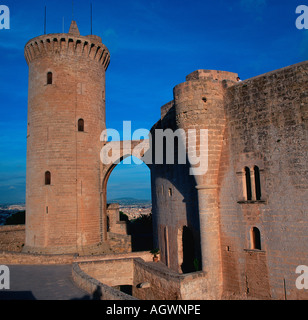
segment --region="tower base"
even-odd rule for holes
[[[44,247],[39,247],[25,246],[22,250],[23,253],[42,254],[49,254],[47,255],[53,254],[57,255],[62,254],[66,254],[87,255],[100,254],[109,253],[113,253],[113,251],[110,246],[111,245],[107,242],[105,243],[99,243],[87,246],[80,247],[76,246],[66,246]]]

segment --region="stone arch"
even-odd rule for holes
[[[113,162],[107,165],[103,164],[102,168],[101,183],[102,188],[101,191],[101,229],[102,241],[107,241],[107,184],[110,176],[115,167],[127,157],[134,156],[139,159],[143,161],[143,156],[150,150],[149,141],[147,140],[137,140],[133,141],[130,141],[131,145],[131,148],[124,148],[123,145],[124,145],[123,141],[117,142],[107,142],[110,144],[114,144],[113,148],[119,148],[118,153],[119,157],[115,158]],[[142,145],[138,151],[138,147],[142,142]],[[144,162],[147,166],[151,169],[148,163]],[[133,150],[137,151],[139,152],[133,154]]]

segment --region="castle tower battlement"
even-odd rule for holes
[[[200,69],[193,72],[186,76],[186,81],[199,80],[203,80],[222,81],[236,81],[237,75],[237,74],[230,72],[226,71],[214,70],[210,70]]]
[[[89,36],[81,36],[77,34],[69,33],[68,34],[62,33],[60,34],[48,34],[37,37],[29,41],[25,46],[25,57],[28,64],[32,62],[33,60],[41,58],[45,56],[57,54],[62,55],[74,55],[95,61],[102,65],[106,71],[110,62],[110,54],[106,46],[101,43],[101,37],[91,35]]]

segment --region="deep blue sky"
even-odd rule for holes
[[[236,72],[244,79],[306,60],[308,56],[308,30],[298,30],[295,26],[296,15],[295,10],[298,5],[304,4],[308,5],[307,0],[217,0],[213,1],[199,0],[133,0],[122,1],[74,0],[74,17],[82,35],[88,35],[90,31],[90,3],[93,2],[93,33],[101,36],[111,55],[111,62],[106,77],[106,105],[107,127],[121,130],[123,120],[132,121],[133,130],[139,128],[149,129],[160,118],[160,107],[173,99],[172,92],[174,86],[184,81],[186,75],[198,69],[215,69]],[[0,203],[25,201],[26,155],[27,91],[28,68],[23,55],[23,48],[28,40],[43,33],[44,17],[44,7],[47,6],[47,33],[58,33],[62,31],[64,17],[64,29],[67,33],[72,19],[72,1],[4,0],[0,3],[9,6],[11,13],[11,30],[0,30],[0,125]],[[108,198],[124,197],[150,198],[150,179],[149,170],[144,166],[131,166],[123,165],[116,168],[109,179],[108,188]]]

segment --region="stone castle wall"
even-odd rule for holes
[[[151,168],[153,185],[153,206],[155,226],[162,259],[167,265],[175,271],[186,273],[196,271],[196,262],[207,274],[212,283],[208,282],[213,291],[218,291],[213,296],[218,295],[221,290],[220,257],[219,214],[217,208],[218,199],[217,194],[217,184],[219,164],[223,142],[223,137],[225,128],[224,99],[227,87],[236,83],[237,74],[223,71],[197,70],[186,77],[186,81],[176,86],[173,91],[174,95],[174,100],[162,107],[162,118],[153,129],[161,128],[166,129],[170,128],[174,130],[181,129],[186,132],[186,140],[183,145],[186,153],[186,164],[169,164],[155,165]],[[203,161],[193,166],[188,163],[192,155],[201,156]],[[193,137],[196,142],[194,146],[187,141],[191,138],[190,131],[195,130]],[[201,130],[207,130],[207,141],[201,140]],[[198,174],[192,174],[191,168],[199,169]],[[180,141],[175,148],[179,148]],[[176,158],[178,153],[174,152]]]
[[[308,151],[308,99],[307,95],[308,79],[308,63],[305,62],[244,81],[228,89],[226,113],[228,127],[225,137],[225,146],[222,156],[220,168],[220,190],[219,194],[221,241],[223,267],[224,289],[231,292],[244,293],[262,298],[293,299],[307,297],[307,293],[295,287],[295,281],[298,276],[294,271],[298,265],[307,264],[308,243],[307,239],[308,217],[307,213],[308,203],[308,173],[307,169]],[[251,250],[251,227],[258,227],[261,235],[261,250]],[[247,200],[244,166],[250,168],[252,189],[252,200]],[[260,168],[261,198],[257,201],[254,171],[254,165]]]
[[[308,182],[307,169],[307,117],[307,61],[241,82],[233,82],[227,77],[228,73],[217,73],[204,70],[199,70],[189,75],[186,82],[174,88],[175,100],[162,107],[162,119],[152,128],[209,128],[209,170],[204,176],[191,178],[188,174],[188,168],[182,165],[157,165],[151,168],[152,176],[153,214],[156,244],[160,247],[162,260],[168,266],[176,271],[183,272],[182,266],[185,247],[182,230],[184,226],[190,229],[192,244],[200,237],[201,247],[195,249],[194,257],[201,257],[203,271],[215,269],[210,278],[217,284],[216,296],[249,298],[282,299],[305,298],[308,294],[295,288],[295,281],[298,276],[295,272],[296,267],[302,264],[307,265],[306,256],[308,245],[306,236],[307,224],[307,186]],[[261,248],[253,247],[253,228],[258,228],[261,238]],[[245,173],[245,167],[250,169],[250,198]],[[193,256],[185,255],[190,261]]]
[[[19,252],[23,249],[25,242],[25,226],[23,225],[8,225],[4,226],[0,226],[0,251],[2,250],[4,251]]]

